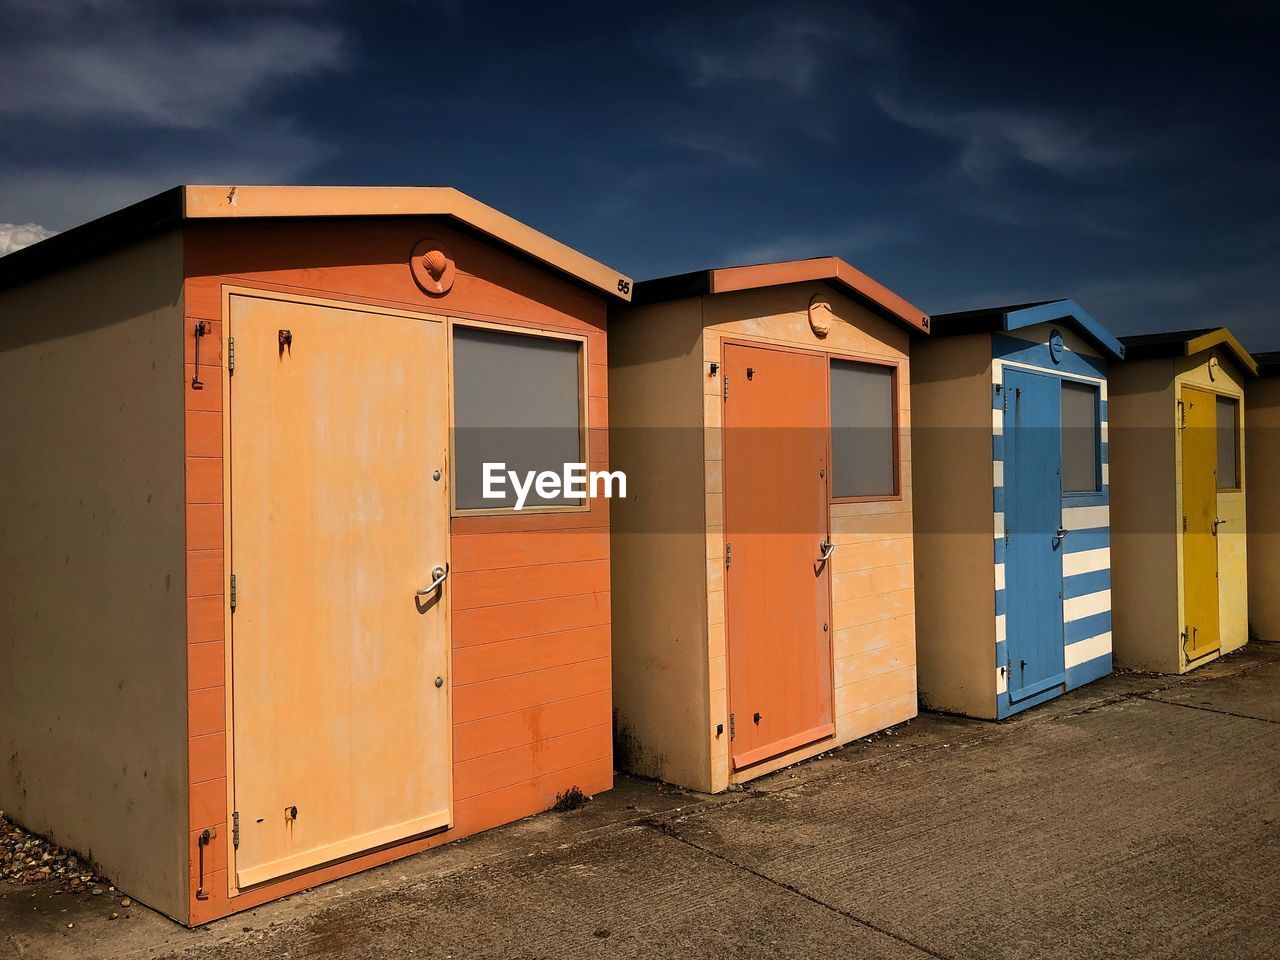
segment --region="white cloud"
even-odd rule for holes
[[[785,19],[772,8],[728,18],[717,16],[707,21],[695,16],[667,34],[663,44],[667,56],[685,72],[692,87],[704,88],[743,82],[770,84],[797,98],[817,92],[815,82],[828,70],[890,59],[900,47],[897,21],[904,13],[899,9],[892,20],[872,10],[819,5],[808,11],[791,9]]]
[[[0,167],[0,218],[17,223],[27,220],[66,228],[177,184],[194,182],[275,183],[301,180],[334,152],[334,147],[301,129],[291,115],[275,106],[274,98],[308,77],[345,68],[348,56],[346,35],[333,23],[326,0],[225,0],[215,5],[176,0],[165,3],[125,0],[12,0],[4,13],[9,34],[0,67],[0,118],[7,141],[23,141],[27,162]],[[80,143],[80,150],[68,156],[67,143]]]
[[[881,94],[876,98],[881,108],[893,120],[915,129],[957,142],[962,148],[956,167],[968,177],[979,182],[989,182],[1013,162],[1020,161],[1061,175],[1074,177],[1121,164],[1131,156],[1130,152],[1102,142],[1087,128],[1053,116],[1047,111],[1030,112],[1006,108],[988,108],[965,110],[931,110],[906,106],[895,97]]]
[[[42,42],[10,53],[0,64],[0,86],[7,92],[0,104],[0,114],[37,116],[44,120],[96,119],[175,129],[202,129],[228,121],[273,83],[335,67],[341,62],[342,38],[334,29],[284,20],[263,22],[253,20],[215,31],[174,31],[157,24],[136,24],[126,30],[113,28],[98,36],[80,36]]]
[[[0,168],[0,214],[10,218],[38,220],[67,227],[102,215],[176,185],[186,183],[276,184],[302,181],[311,168],[333,155],[334,147],[297,130],[291,122],[264,125],[247,122],[236,130],[234,150],[220,149],[217,140],[223,135],[215,131],[198,135],[172,149],[151,151],[123,169],[87,166],[83,168],[52,164],[37,168]]]
[[[4,256],[54,235],[57,231],[49,229],[33,222],[23,223],[24,224],[0,223],[0,256]]]
[[[842,229],[787,233],[751,244],[731,249],[724,262],[735,264],[753,264],[827,256],[847,258],[872,250],[909,241],[915,233],[907,224],[865,221],[857,225]]]

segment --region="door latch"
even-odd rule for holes
[[[194,369],[191,384],[193,390],[201,390],[205,387],[199,375],[200,361],[200,348],[201,340],[210,332],[211,326],[208,321],[198,321],[194,326]]]

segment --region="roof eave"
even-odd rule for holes
[[[925,312],[838,257],[827,257],[705,270],[647,280],[637,285],[635,303],[655,303],[695,296],[737,292],[811,281],[824,282],[849,295],[875,312],[917,335],[929,333],[930,318]]]
[[[454,220],[486,238],[607,297],[629,302],[633,285],[631,278],[606,266],[451,187],[311,187],[183,185],[57,235],[0,260],[0,289],[18,284],[80,260],[100,254],[186,222],[231,219],[256,220],[361,217],[442,217]]]
[[[1125,359],[1125,346],[1090,314],[1074,301],[1067,298],[1004,313],[1004,330],[1009,331],[1039,324],[1069,320],[1081,335],[1115,359]]]

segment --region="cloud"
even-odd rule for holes
[[[23,223],[24,224],[0,223],[0,256],[4,256],[54,235],[57,231],[49,229],[33,222]]]
[[[670,143],[702,156],[712,159],[730,168],[747,169],[760,168],[764,163],[759,154],[735,139],[704,132],[691,132],[673,135],[670,139]]]
[[[731,17],[687,18],[678,29],[667,33],[661,43],[669,60],[684,72],[691,87],[703,89],[742,83],[767,84],[795,98],[817,93],[817,81],[828,71],[891,58],[899,48],[898,20],[904,13],[899,7],[891,17],[868,7],[850,9],[835,5],[809,4],[781,19],[773,7]]]
[[[789,233],[732,249],[726,254],[725,262],[733,264],[752,264],[826,256],[849,258],[874,249],[910,241],[915,235],[914,229],[906,224],[877,221],[865,221],[846,229]]]
[[[890,118],[911,128],[956,142],[962,147],[957,162],[957,169],[974,181],[989,183],[1013,163],[1022,162],[1062,176],[1077,177],[1122,164],[1132,156],[1132,152],[1101,142],[1092,130],[1041,110],[1035,112],[996,107],[942,111],[909,107],[895,97],[882,93],[876,96],[877,103]]]
[[[22,160],[0,165],[0,218],[66,227],[183,182],[262,183],[303,179],[336,149],[301,127],[282,99],[303,80],[346,68],[349,45],[326,0],[223,0],[215,5],[176,0],[166,3],[118,0],[12,0],[0,8],[0,34],[7,34],[5,55],[0,61],[0,117],[8,144],[19,146]]]
[[[0,84],[7,92],[0,104],[0,114],[37,116],[43,120],[87,120],[125,122],[171,129],[204,129],[227,122],[272,84],[339,66],[342,52],[342,36],[333,28],[283,20],[259,22],[251,20],[215,31],[175,31],[156,23],[109,29],[103,34],[46,40],[11,53],[0,64]]]
[[[181,183],[287,183],[305,179],[307,171],[335,154],[335,147],[301,132],[290,120],[263,124],[246,120],[235,132],[235,151],[222,150],[222,132],[215,130],[189,135],[171,148],[158,147],[123,164],[96,164],[77,166],[50,162],[38,167],[0,167],[0,197],[5,198],[0,213],[12,219],[31,219],[67,227],[94,218]]]

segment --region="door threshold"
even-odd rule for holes
[[[1057,686],[1065,687],[1067,676],[1066,671],[1014,691],[1011,688],[1008,692],[1010,702],[1015,703],[1037,695]]]
[[[835,735],[835,723],[829,723],[740,754],[735,754],[732,758],[735,772],[779,756]]]

